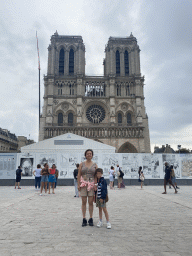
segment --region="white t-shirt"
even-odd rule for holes
[[[35,169],[35,177],[41,177],[41,170],[43,169],[39,168],[37,169]]]
[[[113,176],[114,170],[110,169],[109,171],[111,178]]]

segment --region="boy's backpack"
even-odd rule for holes
[[[121,170],[120,168],[119,170],[120,174],[119,177],[122,178],[123,178],[124,174]]]

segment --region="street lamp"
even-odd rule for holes
[[[179,155],[180,153],[181,145],[177,145],[178,151],[179,149]]]

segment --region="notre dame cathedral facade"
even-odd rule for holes
[[[136,39],[132,34],[128,37],[122,38],[110,37],[105,48],[105,58],[103,62],[104,72],[104,76],[85,76],[85,46],[81,36],[60,36],[57,32],[51,36],[51,43],[48,48],[48,65],[47,74],[44,78],[44,85],[45,89],[43,110],[40,122],[40,130],[39,141],[67,133],[73,133],[85,137],[116,147],[116,152],[125,153],[150,153],[150,143],[148,123],[148,118],[145,111],[143,87],[144,87],[144,78],[140,72],[140,50]]]

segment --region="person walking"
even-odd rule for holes
[[[41,169],[42,171],[41,166],[42,165],[38,164],[36,169],[33,171],[33,175],[35,176],[35,188],[37,191],[37,185],[40,190],[41,176]]]
[[[78,172],[79,164],[76,164],[76,168],[73,173],[74,177],[74,181],[75,191],[75,196],[73,197],[79,197],[78,186],[77,178],[78,174]]]
[[[109,175],[110,185],[110,189],[114,189],[113,186],[114,179],[113,174],[114,176],[115,171],[113,166],[112,165],[109,171]]]
[[[54,190],[56,179],[55,172],[56,174],[56,168],[55,164],[53,164],[51,169],[49,171],[49,179],[48,177],[49,183],[49,195],[50,193],[51,185],[52,187],[52,194],[55,194]]]
[[[142,166],[140,166],[139,169],[138,173],[139,175],[138,182],[141,182],[141,188],[142,190],[144,179],[144,175],[142,170]]]
[[[174,169],[172,164],[170,167],[171,171],[170,176],[171,174],[171,180],[174,185],[175,185],[176,189],[181,189],[177,186],[175,174]]]
[[[45,162],[44,167],[41,171],[41,190],[40,195],[42,196],[43,187],[45,189],[45,193],[47,193],[47,187],[49,172],[49,167],[47,163],[46,164]]]
[[[86,211],[87,198],[88,198],[89,210],[90,217],[88,222],[89,226],[93,226],[93,206],[94,194],[94,190],[96,190],[95,181],[95,176],[94,178],[95,171],[98,167],[97,168],[97,164],[92,161],[93,155],[93,150],[89,149],[87,149],[84,154],[87,161],[81,162],[78,171],[78,179],[77,177],[78,185],[78,189],[80,193],[82,200],[82,212],[83,218],[82,227],[87,226]]]
[[[16,171],[16,177],[15,188],[15,190],[17,185],[19,190],[20,188],[21,190],[20,185],[20,184],[22,173],[21,166],[18,166],[18,169]]]
[[[107,193],[108,195],[107,188],[107,183],[103,176],[103,169],[99,168],[95,170],[95,176],[97,180],[97,184],[96,201],[96,207],[100,208],[99,209],[99,220],[97,224],[98,229],[99,228],[103,226],[102,215],[102,210],[104,213],[106,218],[107,224],[107,229],[111,229],[111,225],[109,221],[109,215],[106,206]]]
[[[179,192],[177,191],[175,186],[173,184],[171,180],[171,170],[172,172],[171,167],[170,169],[167,162],[165,162],[165,169],[164,184],[164,192],[161,194],[167,194],[166,190],[166,186],[168,182],[172,187],[173,185],[174,190],[175,188],[175,193]]]

